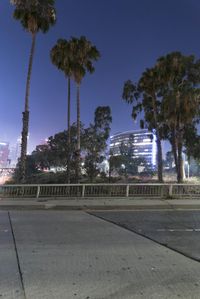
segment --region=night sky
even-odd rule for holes
[[[185,54],[194,54],[200,58],[200,0],[56,0],[57,24],[45,34],[38,33],[32,76],[30,98],[30,130],[29,151],[47,137],[65,129],[67,125],[67,83],[63,73],[59,72],[50,60],[49,53],[59,37],[68,39],[72,36],[84,35],[95,44],[101,53],[101,58],[95,65],[96,69],[95,73],[84,78],[81,90],[81,119],[86,125],[92,121],[95,108],[100,105],[109,105],[112,110],[113,121],[111,134],[125,130],[138,129],[140,122],[134,122],[131,118],[131,107],[122,101],[121,97],[124,80],[131,79],[136,82],[145,68],[153,66],[157,58],[172,51],[178,50]],[[21,120],[24,101],[25,87],[31,39],[30,34],[23,30],[20,23],[12,19],[13,8],[7,0],[1,0],[0,9],[0,139],[14,144],[21,133],[22,124]],[[72,121],[76,121],[75,88],[73,84],[72,105]]]

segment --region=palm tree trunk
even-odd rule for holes
[[[71,142],[70,121],[70,111],[71,105],[70,101],[71,97],[71,84],[70,77],[68,77],[68,128],[67,145],[68,149],[67,156],[67,183],[70,183],[70,161],[71,145],[70,147]]]
[[[162,147],[160,137],[159,138],[158,133],[156,138],[157,150],[157,156],[158,172],[158,180],[161,184],[163,181],[163,168],[162,153]]]
[[[32,42],[29,60],[28,72],[27,77],[26,85],[25,102],[25,109],[24,109],[22,121],[23,125],[22,129],[21,148],[20,167],[20,179],[21,183],[24,183],[26,178],[26,165],[27,147],[27,143],[29,127],[29,101],[30,89],[30,85],[32,69],[35,46],[36,38],[36,33],[35,33],[33,34],[32,35]]]
[[[79,182],[80,174],[80,85],[81,84],[77,83],[77,144],[76,161],[76,179],[77,183]]]

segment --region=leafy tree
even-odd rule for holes
[[[200,90],[199,86],[200,82],[200,61],[197,61],[194,56],[185,56],[178,52],[173,52],[158,60],[157,66],[159,68],[161,80],[163,84],[162,93],[163,100],[162,101],[162,110],[163,120],[165,127],[165,133],[172,146],[177,173],[177,179],[180,184],[183,180],[183,162],[182,155],[184,143],[187,133],[188,126],[194,125],[198,122],[199,112],[199,106]]]
[[[33,175],[37,174],[41,171],[39,170],[34,157],[31,155],[27,155],[26,164],[25,173],[26,181]],[[20,164],[21,162],[20,159],[16,167],[13,178],[15,183],[20,183],[21,181],[21,166]]]
[[[72,48],[70,42],[64,39],[59,39],[56,44],[52,49],[50,53],[52,63],[60,70],[63,72],[67,79],[68,83],[68,116],[67,125],[68,135],[67,142],[68,148],[70,148],[70,109],[71,103],[70,105],[71,97],[71,82],[73,66],[72,59],[73,53]],[[67,182],[70,183],[70,155],[68,155],[67,168]],[[71,151],[67,150],[68,154]]]
[[[110,107],[98,107],[95,112],[94,124],[90,124],[89,128],[84,128],[84,126],[80,123],[81,141],[81,158],[84,162],[84,167],[87,174],[91,181],[96,177],[99,172],[99,165],[105,158],[105,153],[107,146],[107,140],[109,136],[110,128],[110,124],[112,120]],[[42,145],[38,145],[30,157],[34,162],[35,170],[40,171],[44,171],[45,169],[58,168],[62,168],[64,172],[68,166],[68,156],[70,159],[70,163],[71,167],[70,172],[70,176],[73,181],[75,181],[76,175],[75,170],[76,164],[76,160],[77,134],[77,128],[76,124],[73,124],[70,129],[70,147],[68,147],[67,138],[68,140],[68,132],[66,131],[60,132],[48,138],[47,144]],[[63,177],[61,177],[62,181],[63,183]]]
[[[162,149],[161,140],[163,137],[163,132],[161,108],[161,102],[160,93],[162,86],[160,80],[160,75],[159,70],[156,65],[154,68],[148,69],[144,72],[139,82],[139,89],[142,95],[142,100],[144,109],[145,117],[145,121],[147,128],[151,131],[156,134],[157,156],[158,178],[159,182],[163,182],[163,168]]]
[[[54,4],[54,0],[12,0],[11,2],[15,7],[13,15],[16,20],[20,21],[21,25],[25,29],[30,33],[32,38],[32,42],[29,60],[29,64],[26,84],[25,101],[25,105],[23,115],[23,120],[22,139],[21,150],[20,174],[21,178],[20,180],[23,184],[25,181],[25,175],[27,148],[27,140],[29,128],[29,104],[30,84],[32,68],[34,52],[35,49],[36,35],[39,31],[45,33],[49,30],[50,26],[54,25],[56,20]]]
[[[72,124],[71,128],[70,129],[70,149],[68,146],[67,142],[68,136],[68,132],[66,131],[60,132],[49,138],[49,142],[50,150],[52,154],[51,156],[53,156],[52,162],[52,166],[57,167],[61,167],[67,169],[68,157],[70,158],[70,166],[71,164],[70,173],[70,177],[74,178],[75,174],[74,172],[75,166],[76,154],[75,156],[76,149],[77,137],[76,132],[77,134],[77,128],[76,124]],[[80,127],[81,131],[81,138],[83,144],[84,136],[84,128],[82,123]]]
[[[49,144],[42,144],[44,145],[40,145],[36,146],[36,149],[32,152],[31,157],[34,159],[36,167],[42,171],[46,169],[50,170],[51,164],[52,159],[53,161],[53,156],[51,154],[50,148]]]
[[[143,73],[137,84],[133,84],[131,80],[126,81],[124,85],[122,98],[128,103],[133,104],[132,112],[132,116],[135,120],[141,112],[144,111],[144,120],[140,121],[141,128],[147,127],[146,128],[156,134],[157,153],[158,177],[159,182],[163,182],[163,178],[162,149],[161,142],[163,129],[162,124],[161,105],[160,92],[161,88],[160,75],[157,66],[153,67],[155,68],[148,69]]]
[[[168,151],[166,154],[166,161],[165,159],[166,164],[169,168],[171,171],[173,168],[174,159],[173,152],[172,151]]]
[[[124,161],[123,162],[123,157],[120,155],[113,155],[113,154],[112,150],[110,153],[109,162],[109,182],[111,182],[111,178],[112,174],[114,171],[118,173],[120,173],[121,168],[121,164],[122,165]]]
[[[199,158],[198,160],[193,158],[194,157],[190,157],[189,161],[188,159],[188,164],[189,164],[186,169],[188,175],[188,179],[191,176],[195,176],[199,177],[200,175],[200,169]]]
[[[99,164],[102,163],[105,158],[105,151],[107,147],[107,146],[106,142],[109,136],[110,132],[110,125],[112,121],[111,110],[109,106],[99,106],[95,111],[94,125],[91,124],[89,128],[85,129],[85,138],[84,142],[85,146],[85,166],[84,166],[87,174],[92,182],[99,172]]]
[[[95,128],[96,130],[100,131],[100,130],[104,132],[104,138],[107,140],[110,134],[110,125],[112,122],[111,110],[109,106],[99,106],[95,111],[95,116],[94,120]]]
[[[185,129],[184,136],[184,140],[185,154],[187,155],[188,159],[189,162],[191,158],[193,158],[198,161],[200,161],[200,136],[198,135],[197,128],[196,128],[193,123],[192,125],[186,127]]]
[[[155,67],[148,69],[144,72],[137,85],[134,85],[130,80],[126,82],[124,86],[123,97],[128,103],[133,103],[133,110],[132,115],[135,119],[142,110],[144,113],[144,119],[141,123],[141,125],[156,133],[157,145],[158,179],[162,182],[162,157],[161,140],[165,138],[169,140],[172,146],[177,174],[177,179],[179,183],[183,181],[183,164],[182,153],[184,144],[186,139],[187,127],[192,125],[195,126],[199,120],[199,102],[200,90],[199,86],[200,80],[200,61],[196,60],[194,56],[185,56],[178,52],[173,52],[158,59]]]
[[[68,137],[68,133],[66,130],[49,137],[47,144],[43,145],[38,145],[31,155],[35,161],[35,166],[42,171],[45,169],[58,168],[62,168],[65,172],[68,167],[68,157],[70,157],[70,165],[72,166],[70,171],[70,175],[73,179],[75,175],[74,171],[75,167],[75,157],[74,153],[76,148],[76,135],[77,129],[76,124],[72,124],[70,131],[71,131],[70,138],[70,149],[67,143]],[[81,138],[83,141],[84,132],[83,125],[81,125]],[[66,178],[65,181],[66,183]]]
[[[94,126],[90,124],[90,128],[85,129],[85,149],[84,166],[85,170],[91,181],[92,183],[94,178],[98,175],[99,171],[99,164],[103,162],[104,158],[105,158],[104,153],[106,146],[106,140],[101,137],[104,137],[100,134],[98,134]]]

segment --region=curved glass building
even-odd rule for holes
[[[128,131],[117,133],[111,136],[110,139],[110,151],[111,151],[113,155],[120,155],[120,148],[123,144],[128,147],[132,149],[131,150],[133,157],[138,158],[145,158],[148,164],[154,166],[156,166],[156,142],[155,135],[147,130],[145,128],[144,130],[140,130]]]

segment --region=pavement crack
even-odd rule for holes
[[[18,253],[16,241],[13,227],[11,217],[10,212],[8,212],[8,217],[10,225],[12,235],[14,246],[14,248],[16,256],[18,270],[21,284],[23,294],[24,298],[25,299],[27,299],[25,289],[24,283],[22,270],[21,269],[19,255]]]

